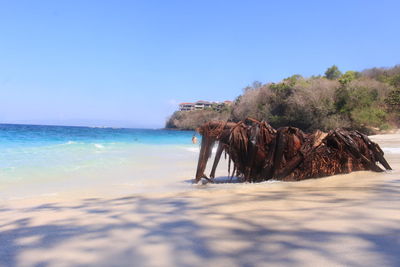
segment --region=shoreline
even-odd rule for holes
[[[250,184],[240,183],[220,183],[203,185],[199,185],[191,183],[195,170],[195,166],[197,163],[197,155],[200,148],[189,145],[181,145],[178,147],[183,147],[187,146],[187,151],[193,152],[191,159],[193,166],[187,167],[184,175],[181,175],[182,178],[187,176],[187,179],[176,180],[172,180],[167,190],[141,190],[130,193],[123,189],[121,194],[114,189],[107,193],[110,189],[109,184],[91,188],[87,187],[78,189],[74,188],[63,192],[48,192],[37,195],[22,197],[15,197],[8,199],[4,198],[0,200],[0,205],[6,205],[15,202],[23,202],[27,200],[43,199],[45,201],[58,201],[87,198],[102,198],[123,197],[130,194],[147,196],[158,195],[184,194],[190,192],[209,187],[214,187],[219,188],[226,187],[249,186],[259,187],[266,184],[270,185],[274,183],[290,183],[292,182],[274,181],[267,181],[259,183]],[[371,140],[378,143],[382,149],[386,150],[385,156],[394,156],[396,158],[400,150],[400,133],[396,134],[381,134],[369,136]],[[227,161],[222,158],[217,169],[217,177],[221,178],[226,177],[226,170],[228,165]],[[343,176],[356,174],[360,172],[354,172],[349,174],[344,174],[326,177],[310,179],[293,183],[299,183],[307,181],[330,179]],[[127,183],[110,185],[115,187],[132,186],[136,183],[140,183],[142,181],[128,180]],[[367,173],[374,174],[374,172],[370,172],[360,171]],[[167,185],[165,184],[159,184],[160,187]],[[210,169],[210,164],[208,164],[207,169]],[[216,150],[214,146],[213,156]],[[175,190],[171,186],[177,186]],[[157,147],[155,144],[150,147]],[[152,186],[150,183],[146,186]],[[399,128],[397,132],[400,132]]]

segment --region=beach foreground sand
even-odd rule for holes
[[[0,266],[268,266],[400,266],[400,155],[396,149],[400,147],[400,134],[371,137],[383,147],[396,148],[385,156],[395,171],[384,173],[361,172],[293,183],[232,184],[200,185],[181,192],[167,193],[150,193],[122,196],[89,198],[77,195],[16,200],[7,200],[0,208]]]

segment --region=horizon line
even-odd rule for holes
[[[19,122],[14,123],[4,122],[0,122],[0,125],[19,125],[38,126],[47,126],[66,127],[75,127],[94,128],[105,129],[109,128],[114,129],[140,129],[163,130],[169,129],[164,127],[156,128],[150,128],[136,127],[138,128],[132,127],[125,127],[105,126],[98,126],[78,125],[68,125],[50,124],[46,124],[26,123],[17,123]]]

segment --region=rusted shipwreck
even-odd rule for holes
[[[266,122],[248,118],[238,123],[230,122],[207,122],[196,130],[202,135],[201,147],[196,174],[195,183],[204,178],[212,182],[222,153],[229,157],[228,170],[228,175],[240,177],[242,182],[258,182],[270,180],[296,181],[311,178],[315,178],[364,170],[379,172],[385,171],[377,163],[381,164],[387,171],[392,169],[384,157],[384,154],[379,145],[373,142],[365,135],[358,131],[349,131],[342,129],[333,130],[326,133],[318,130],[313,133],[305,133],[296,127],[283,127],[276,130]],[[217,142],[218,146],[210,175],[208,178],[204,172],[213,147]]]

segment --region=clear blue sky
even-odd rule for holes
[[[134,127],[162,127],[167,117],[176,109],[179,102],[201,100],[232,100],[242,92],[242,88],[256,80],[263,82],[278,81],[293,74],[305,75],[322,74],[329,65],[336,64],[342,70],[359,70],[376,66],[391,66],[400,63],[400,1],[245,1],[191,0],[173,1],[62,0],[40,1],[0,0],[0,122],[19,123],[82,125],[100,125]]]

